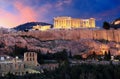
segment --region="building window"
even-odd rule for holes
[[[15,72],[15,75],[17,75],[17,72]]]
[[[28,61],[29,61],[28,57],[27,60]]]
[[[30,61],[32,61],[32,58],[30,58]]]
[[[26,55],[28,58],[28,53]]]
[[[32,57],[34,57],[34,53],[32,53]]]
[[[30,56],[31,58],[31,54],[30,52]]]

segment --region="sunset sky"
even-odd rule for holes
[[[91,17],[96,19],[97,26],[102,26],[102,22],[105,21],[111,22],[113,20],[119,17],[120,15],[120,0],[0,0],[0,26],[5,27],[10,27],[8,28],[14,27],[20,24],[22,24],[28,22],[34,21],[41,22],[53,23],[53,18],[57,16],[70,16],[74,18],[91,18]]]

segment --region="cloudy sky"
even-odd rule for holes
[[[22,24],[28,22],[34,21],[43,22],[53,23],[53,18],[57,16],[70,16],[76,18],[91,18],[91,17],[96,19],[96,25],[98,26],[102,26],[102,22],[105,21],[111,22],[113,20],[119,17],[120,15],[120,0],[0,0],[0,26],[7,27],[14,27],[20,24]]]

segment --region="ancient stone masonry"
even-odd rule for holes
[[[0,76],[3,76],[9,73],[11,73],[15,75],[22,75],[26,74],[25,66],[23,62],[21,62],[23,61],[17,58],[13,58],[8,56],[0,56]]]
[[[24,60],[25,64],[33,66],[37,66],[38,65],[37,58],[37,53],[33,52],[29,52],[27,53],[28,52],[24,53]]]
[[[35,32],[31,31],[33,32],[24,33],[24,32],[20,34],[22,35],[31,36],[39,39],[40,40],[45,40],[43,41],[48,40],[61,40],[59,39],[68,40],[73,40],[88,39],[103,40],[113,41],[118,42],[120,42],[120,29],[115,30],[111,29],[112,30],[97,29],[72,29],[66,30],[60,29],[62,30],[55,30],[43,31],[44,32],[39,31]]]
[[[93,18],[87,19],[83,19],[68,17],[55,17],[54,20],[54,28],[57,29],[64,29],[77,28],[95,28],[95,19]]]
[[[93,31],[94,33],[94,39],[100,40],[101,39],[107,40],[110,41],[120,42],[120,38],[119,40],[120,34],[120,30],[119,29],[117,30],[97,30]]]
[[[37,61],[37,53],[33,52],[25,52],[24,55],[24,59],[19,59],[19,57],[17,56],[14,58],[10,56],[6,55],[0,55],[0,76],[4,76],[9,73],[15,75],[22,75],[36,73],[42,73],[45,71],[42,69],[53,70],[57,67],[58,67],[58,63],[52,63],[44,64],[40,65]]]
[[[40,72],[33,69],[30,69],[31,65],[33,67],[39,66],[38,65],[37,58],[37,54],[34,52],[25,52],[24,55],[24,62],[23,59],[19,59],[18,57],[14,58],[6,55],[4,56],[0,56],[0,76],[4,76],[9,73],[16,75],[24,75],[30,73],[34,73],[33,71],[33,70],[36,71],[35,73],[39,73]],[[28,67],[29,65],[30,67]]]

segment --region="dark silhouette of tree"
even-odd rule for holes
[[[66,50],[64,49],[63,51],[55,53],[54,55],[55,59],[59,61],[60,60],[61,61],[62,60],[63,61],[68,59],[68,55]]]
[[[69,58],[72,58],[72,53],[73,52],[69,51]]]
[[[29,74],[29,73],[25,75],[20,76],[16,76],[12,74],[8,73],[8,74],[2,77],[0,77],[0,79],[120,79],[120,65],[109,64],[103,65],[105,64],[101,65],[103,64],[99,65],[89,64],[83,64],[75,65],[71,66],[67,64],[69,63],[67,63],[63,64],[63,65],[59,67],[54,70],[45,70],[44,68],[44,73],[40,74],[42,73],[38,74]]]
[[[95,52],[94,50],[93,53],[93,58],[94,60],[98,57],[97,56]]]
[[[118,55],[113,58],[120,61],[120,55]]]
[[[42,54],[40,50],[38,53],[37,51],[37,59],[38,63],[43,64],[44,63],[44,59]]]
[[[105,60],[107,60],[108,55],[106,51],[105,50],[104,59]]]
[[[95,59],[93,60],[97,59],[97,56],[94,50],[92,53],[93,54],[88,55],[87,59]]]
[[[112,60],[111,59],[111,54],[109,50],[108,53],[105,51],[104,59],[108,61]]]
[[[16,56],[22,57],[24,54],[24,53],[28,51],[28,50],[27,46],[23,47],[20,47],[15,44],[14,49],[13,47],[13,52],[8,55],[15,57]]]
[[[24,32],[28,32],[30,30],[26,29],[25,28]]]
[[[43,58],[49,60],[50,60],[54,59],[53,54],[48,51],[47,52],[47,53],[43,55]]]
[[[13,75],[13,74],[9,72],[9,73],[5,75],[6,79],[15,79],[15,75]]]
[[[4,48],[5,46],[6,45],[2,42],[0,45],[0,48]]]
[[[83,59],[81,55],[74,55],[73,58],[74,59],[82,60]]]
[[[109,23],[105,21],[104,23],[103,21],[103,28],[107,30],[111,29],[110,28],[110,24]]]
[[[111,54],[109,49],[108,54],[108,60],[111,60]]]

